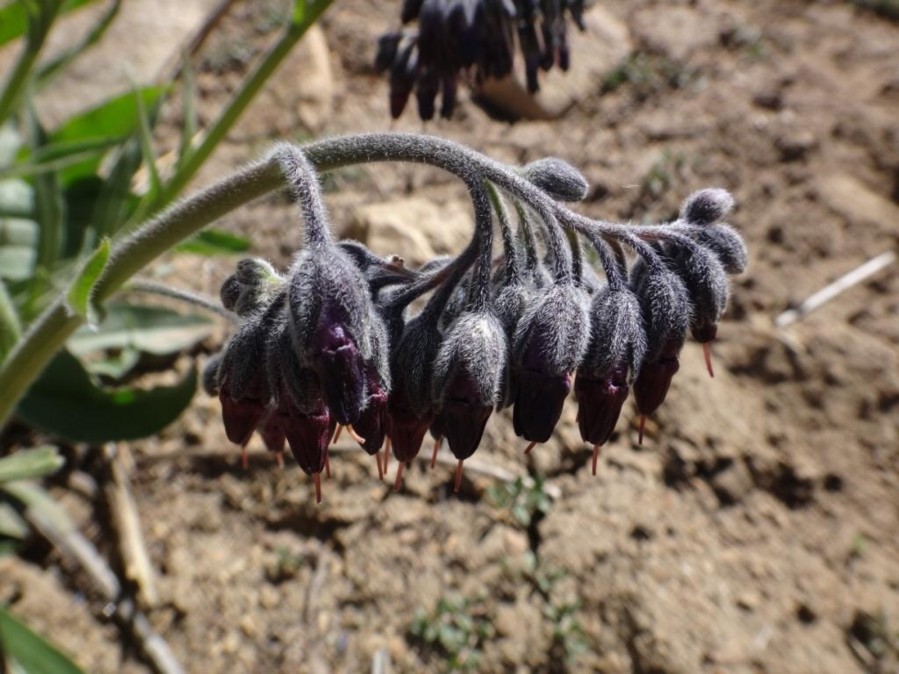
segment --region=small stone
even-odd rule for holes
[[[263,585],[259,593],[259,603],[262,608],[270,610],[279,604],[280,600],[280,594],[277,589],[269,585]]]
[[[739,608],[749,612],[754,611],[760,602],[759,594],[751,590],[741,593],[736,599],[736,604]]]
[[[472,232],[473,224],[468,210],[459,203],[440,205],[419,196],[382,203],[369,204],[356,208],[347,235],[364,242],[376,253],[381,255],[402,254],[411,267],[417,267],[440,254],[456,254],[465,247]]]
[[[776,139],[775,144],[780,153],[782,161],[787,162],[797,161],[806,157],[810,152],[816,148],[818,144],[817,139],[811,131],[806,130],[796,129],[785,133]]]
[[[721,504],[725,506],[733,505],[741,501],[752,489],[754,485],[750,472],[742,461],[736,461],[731,466],[715,475],[712,479],[711,484]]]

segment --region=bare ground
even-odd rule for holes
[[[189,414],[157,440],[135,445],[133,484],[163,600],[150,617],[189,671],[369,672],[374,653],[386,649],[396,671],[449,671],[455,653],[417,635],[423,625],[456,627],[467,643],[456,663],[473,671],[653,673],[899,673],[899,275],[896,264],[784,331],[774,329],[773,317],[847,271],[899,242],[899,25],[845,2],[699,0],[680,3],[600,3],[572,54],[576,72],[546,78],[543,105],[566,113],[557,121],[498,124],[464,100],[453,121],[427,127],[502,160],[519,163],[554,154],[580,168],[594,186],[582,212],[607,219],[657,220],[671,218],[685,195],[703,186],[726,186],[739,202],[733,220],[748,240],[753,265],[738,281],[715,350],[717,377],[707,378],[697,346],[688,344],[668,399],[639,448],[630,405],[593,478],[570,404],[554,439],[525,460],[506,420],[493,419],[476,458],[484,464],[545,478],[545,488],[520,491],[470,470],[460,496],[449,493],[450,468],[415,465],[401,494],[378,482],[373,462],[346,444],[320,507],[313,505],[308,480],[292,465],[280,471],[256,443],[247,473],[223,436],[216,402],[199,398]],[[371,45],[397,14],[396,6],[350,0],[331,8],[318,44],[300,51],[199,178],[201,185],[262,152],[273,140],[389,128],[385,82],[370,73]],[[0,559],[4,590],[15,611],[70,652],[92,672],[146,671],[138,658],[121,652],[117,635],[66,564],[35,546],[27,561]],[[401,221],[411,195],[437,203],[435,216],[464,209],[464,192],[448,176],[420,168],[377,166],[342,172],[330,183],[329,204],[338,228],[365,232],[366,204],[392,202]],[[265,10],[239,5],[225,25],[231,38],[206,45],[200,82],[204,114],[210,118],[255,47],[266,40]],[[257,253],[286,266],[299,238],[293,211],[282,197],[272,197],[231,216],[223,226],[252,236]],[[169,278],[212,292],[228,272],[227,260],[205,265],[179,258]],[[415,243],[438,250],[447,243],[432,231],[422,244],[399,232],[393,240],[372,229],[367,235],[385,254]],[[547,493],[556,495],[527,522],[500,498],[523,504]],[[69,495],[89,534],[106,544],[88,506]],[[395,128],[418,131],[421,124],[408,113]],[[178,127],[174,111],[162,131]]]

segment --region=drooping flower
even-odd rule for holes
[[[599,447],[606,443],[612,434],[629,391],[631,378],[640,370],[646,346],[642,314],[637,297],[625,286],[613,288],[609,284],[597,292],[591,304],[591,339],[585,356],[578,369],[575,384],[575,391],[578,402],[578,424],[582,439],[594,447],[593,471],[595,475]]]
[[[533,443],[543,443],[549,439],[561,415],[565,399],[571,389],[572,377],[586,350],[590,334],[590,320],[583,291],[571,283],[559,282],[549,287],[527,311],[520,321],[515,334],[512,352],[512,377],[513,423],[516,434]]]
[[[507,360],[505,335],[501,325],[490,312],[467,311],[456,319],[443,341],[435,365],[433,376],[434,399],[441,419],[441,429],[454,456],[461,461],[469,458],[478,447],[488,419],[497,401]]]

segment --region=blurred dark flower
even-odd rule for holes
[[[533,93],[539,89],[538,70],[548,71],[554,66],[567,71],[570,61],[567,33],[568,18],[583,30],[584,0],[411,0],[403,3],[400,17],[403,24],[417,21],[417,29],[394,30],[379,37],[374,65],[379,72],[389,71],[390,107],[392,118],[399,118],[412,92],[416,93],[419,116],[426,121],[434,118],[436,96],[441,95],[440,115],[446,119],[452,115],[460,79],[478,83],[488,79],[501,79],[512,73],[516,49],[522,54],[528,90]]]

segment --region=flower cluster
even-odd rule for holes
[[[656,411],[665,398],[688,332],[705,345],[709,374],[713,374],[708,350],[728,300],[728,275],[742,272],[748,260],[740,234],[722,221],[734,204],[726,190],[705,189],[687,198],[677,221],[657,226],[630,226],[590,220],[563,205],[584,198],[588,184],[574,168],[559,159],[539,160],[521,168],[506,167],[450,141],[415,135],[371,135],[326,141],[327,151],[315,156],[320,166],[392,159],[434,164],[458,175],[467,185],[476,216],[472,240],[458,256],[435,259],[418,269],[407,269],[397,257],[380,258],[358,242],[333,240],[312,163],[304,151],[284,144],[272,154],[300,205],[305,223],[303,247],[285,276],[260,259],[243,260],[222,286],[222,303],[244,320],[220,356],[211,360],[204,377],[207,389],[220,397],[228,439],[244,447],[255,430],[279,457],[287,443],[301,469],[313,476],[320,499],[320,472],[329,472],[328,448],[338,426],[344,427],[368,454],[375,455],[383,479],[391,451],[398,462],[395,486],[401,486],[403,468],[417,457],[428,431],[434,438],[434,456],[444,439],[458,462],[454,487],[459,488],[463,464],[478,448],[488,419],[495,410],[511,407],[515,433],[532,447],[550,439],[572,387],[577,395],[580,436],[593,448],[593,471],[600,446],[610,438],[631,387],[642,419]],[[410,303],[428,294],[420,312],[410,316]],[[494,256],[494,230],[500,233],[501,254]],[[589,259],[601,262],[602,279]],[[585,254],[583,242],[597,254]]]
[[[517,44],[523,59],[528,90],[533,93],[539,89],[538,70],[548,71],[554,66],[567,71],[570,59],[567,37],[567,21],[569,17],[583,31],[584,0],[404,0],[400,19],[404,25],[417,20],[417,29],[401,29],[388,32],[380,37],[375,60],[376,70],[389,71],[390,111],[394,120],[401,115],[413,91],[416,95],[419,116],[426,121],[434,118],[436,96],[441,95],[440,115],[448,119],[454,110],[459,80],[467,78],[478,84],[487,78],[500,79],[511,73]]]

